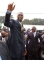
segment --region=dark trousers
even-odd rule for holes
[[[24,57],[16,58],[12,58],[11,56],[11,60],[25,60],[25,58]]]
[[[30,56],[28,56],[28,60],[40,60],[37,54],[33,54]]]
[[[25,57],[25,60],[28,60],[28,53]]]

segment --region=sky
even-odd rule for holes
[[[16,20],[17,18],[17,13],[19,12],[23,12],[24,14],[24,19],[31,19],[36,18],[40,18],[44,19],[44,0],[0,0],[0,16],[3,15],[5,16],[7,9],[8,4],[14,2],[15,6],[15,8],[13,12],[12,13],[13,16]]]

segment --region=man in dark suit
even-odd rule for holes
[[[18,13],[17,18],[17,20],[16,21],[12,19],[10,19],[11,13],[14,9],[15,8],[15,4],[13,7],[13,3],[11,4],[9,4],[8,7],[7,12],[5,17],[5,21],[4,25],[8,27],[10,27],[10,31],[11,35],[9,41],[9,48],[11,59],[12,60],[23,60],[23,56],[25,55],[24,48],[25,50],[24,43],[24,36],[23,31],[24,29],[22,23],[23,17],[23,13],[22,12]]]
[[[36,27],[32,27],[32,32],[29,33],[27,43],[27,48],[28,52],[27,50],[28,54],[28,59],[30,60],[34,60],[32,59],[37,60],[38,60],[38,54],[39,44],[41,44],[42,39],[40,33],[36,31]]]

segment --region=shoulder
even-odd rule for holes
[[[42,34],[38,32],[37,31],[38,36],[41,36]]]
[[[35,33],[39,34],[41,33],[37,32]]]
[[[16,22],[15,19],[10,19],[11,24],[12,23],[15,23]]]
[[[32,32],[28,33],[31,34],[32,34]]]
[[[33,33],[31,32],[27,35],[29,36]]]

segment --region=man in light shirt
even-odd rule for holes
[[[38,60],[38,44],[41,44],[42,39],[40,34],[41,33],[37,32],[36,27],[33,26],[32,28],[32,32],[29,33],[28,36],[27,42],[28,46],[28,54],[29,60],[32,60],[34,57],[34,60]],[[28,40],[30,39],[30,42],[28,44]],[[40,39],[40,42],[38,42],[38,39]]]

